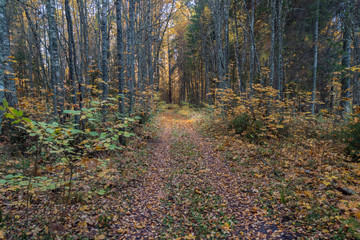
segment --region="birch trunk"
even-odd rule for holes
[[[59,82],[61,81],[60,76],[60,71],[59,54],[57,38],[57,24],[55,19],[55,15],[54,11],[55,7],[55,0],[48,0],[46,5],[47,9],[47,13],[49,29],[48,30],[49,44],[50,60],[51,82],[53,94],[53,98],[54,116],[59,115],[59,117],[61,113],[61,109],[58,109],[58,102]]]

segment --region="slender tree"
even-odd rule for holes
[[[127,60],[128,64],[127,74],[129,86],[129,113],[133,113],[134,101],[134,95],[135,73],[135,47],[134,49],[135,41],[135,12],[134,14],[135,8],[135,0],[129,0],[129,17],[128,36],[128,40],[127,38],[128,44],[127,46],[128,50],[128,56]]]
[[[314,116],[315,112],[315,106],[316,94],[317,76],[318,56],[318,49],[319,29],[319,12],[320,4],[319,0],[316,0],[316,7],[315,22],[314,41],[314,56],[313,75],[312,95],[311,104],[311,112]]]
[[[271,28],[271,42],[270,57],[269,61],[270,67],[270,81],[269,85],[273,87],[274,87],[275,71],[275,56],[276,38],[275,40],[276,32],[276,28],[275,30],[276,24],[276,0],[270,0],[271,6],[271,18],[270,22]]]
[[[116,3],[116,13],[117,33],[117,48],[118,68],[118,81],[119,101],[119,111],[121,115],[125,115],[125,111],[124,90],[124,72],[123,51],[123,40],[122,19],[122,0],[117,0]]]
[[[58,109],[59,98],[60,81],[61,83],[60,72],[59,54],[58,45],[58,39],[57,34],[58,32],[54,9],[55,9],[55,0],[48,0],[46,5],[48,22],[49,27],[48,31],[49,43],[50,61],[51,77],[51,85],[53,93],[53,102],[54,114],[57,115],[61,114],[62,109]]]
[[[77,60],[76,56],[75,43],[73,33],[73,27],[70,9],[69,2],[69,0],[65,0],[65,10],[67,23],[68,35],[68,59],[70,83],[72,84],[72,93],[73,105],[75,108],[75,110],[78,110],[77,91],[77,80],[79,76],[78,76],[76,68],[76,64]],[[78,115],[76,115],[75,118],[75,123],[79,124],[79,120],[80,120]]]
[[[2,46],[0,49],[0,104],[2,103],[5,98],[5,79],[6,75],[5,71],[6,67],[6,56],[4,50],[5,50]],[[5,31],[6,33],[7,26],[6,28],[7,23],[6,14],[6,6],[7,1],[5,0],[0,0],[0,42],[3,47],[6,43],[6,40],[4,39],[6,36]],[[3,111],[0,110],[0,135],[2,132],[2,125]]]
[[[101,47],[101,53],[102,51],[101,60],[102,81],[102,101],[106,101],[108,97],[108,84],[109,80],[108,63],[108,30],[107,21],[108,7],[109,3],[108,0],[102,0],[101,22],[101,40],[102,38]]]
[[[352,0],[347,0],[345,6],[344,14],[343,19],[343,50],[342,65],[344,69],[343,75],[341,81],[342,86],[341,91],[341,102],[340,102],[342,109],[342,113],[343,117],[347,116],[350,112],[351,111],[350,106],[350,99],[351,83],[350,78],[346,70],[348,68],[350,68],[351,64],[351,29],[350,12]]]

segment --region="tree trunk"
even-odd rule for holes
[[[277,83],[276,88],[279,92],[278,93],[278,98],[281,99],[282,95],[283,74],[283,15],[282,11],[283,5],[283,0],[279,0],[278,2],[277,25],[278,38],[278,42],[277,63],[276,68],[277,66]]]
[[[102,0],[101,22],[101,40],[102,38],[101,45],[102,52],[101,59],[102,80],[103,81],[101,85],[102,87],[102,100],[106,102],[108,95],[108,83],[109,79],[108,66],[108,34],[107,30],[108,30],[107,24],[107,20],[108,6],[109,5],[108,0]]]
[[[128,36],[128,40],[127,38],[128,44],[128,65],[127,74],[129,86],[129,113],[133,113],[134,101],[134,94],[135,74],[135,52],[134,45],[135,38],[134,40],[135,31],[134,26],[135,28],[135,20],[134,16],[135,6],[135,0],[129,0],[129,17]]]
[[[269,61],[270,67],[270,79],[269,86],[274,87],[275,69],[275,52],[276,40],[275,38],[276,34],[275,30],[276,14],[276,0],[271,0],[271,23],[270,21],[271,29],[271,42],[270,57]]]
[[[315,112],[315,107],[316,95],[317,75],[318,55],[318,49],[319,21],[319,12],[320,4],[319,0],[316,0],[316,13],[314,37],[314,56],[313,75],[313,82],[312,91],[311,108],[311,112],[314,116]]]
[[[250,89],[250,95],[252,95],[253,91],[253,86],[255,71],[255,44],[254,31],[255,13],[255,0],[252,0],[251,3],[251,10],[250,29],[250,38],[251,40],[250,45],[251,43],[250,50],[251,54],[250,55],[250,81],[249,85]]]
[[[168,100],[171,105],[172,102],[172,86],[171,69],[171,57],[170,40],[170,35],[168,38],[168,89],[169,87],[168,96]]]
[[[77,80],[79,76],[76,73],[77,69],[76,68],[76,64],[77,60],[76,56],[75,43],[73,33],[73,27],[70,9],[69,2],[69,0],[65,0],[65,9],[67,25],[68,35],[68,43],[69,65],[69,74],[70,82],[72,85],[72,94],[73,106],[75,110],[79,109],[78,105],[77,96]],[[75,123],[79,125],[79,119],[80,121],[79,115],[75,115]]]
[[[122,19],[122,0],[118,0],[116,1],[116,5],[117,33],[117,48],[118,68],[118,72],[119,70],[118,77],[118,81],[119,101],[119,111],[122,116],[125,114],[125,110],[124,93],[124,74],[123,49],[123,40]]]
[[[206,53],[206,36],[203,27],[204,22],[202,21],[203,15],[202,15],[204,8],[204,0],[200,0],[201,7],[200,8],[200,14],[201,14],[199,18],[200,20],[200,27],[201,47],[201,52],[204,66],[204,70],[205,86],[205,93],[204,91],[205,98],[207,103],[210,103],[208,94],[210,90],[209,73],[208,58],[207,60]]]
[[[347,0],[347,7],[343,24],[344,25],[343,40],[343,50],[342,65],[344,69],[344,72],[341,81],[342,85],[341,94],[341,99],[342,97],[340,104],[342,108],[342,116],[345,117],[349,114],[351,110],[350,107],[350,78],[347,72],[346,68],[350,68],[351,58],[351,28],[350,15],[349,17],[350,11],[350,6],[351,0]]]
[[[50,63],[51,75],[51,79],[53,95],[53,99],[54,115],[61,115],[61,108],[58,109],[58,101],[59,83],[63,81],[60,77],[60,71],[59,54],[57,38],[57,31],[58,33],[54,10],[55,8],[55,0],[48,0],[46,5],[47,9],[47,13],[49,29],[48,28],[49,41]]]
[[[236,68],[236,72],[238,83],[238,92],[241,93],[242,91],[243,84],[242,83],[242,76],[241,78],[242,72],[242,64],[240,61],[240,50],[239,41],[238,26],[237,11],[237,7],[235,10],[234,22],[235,22],[234,26],[235,38],[235,52]]]
[[[5,74],[7,61],[6,59],[5,50],[3,47],[0,50],[0,105],[2,105],[3,101],[5,98],[5,84],[6,72]],[[6,44],[6,40],[5,40],[7,28],[6,9],[7,1],[5,0],[0,0],[0,41],[3,46]],[[2,125],[3,111],[0,110],[0,135],[2,132]]]
[[[230,47],[229,38],[229,14],[230,4],[230,0],[224,0],[224,35],[225,40],[224,53],[224,67],[225,72],[224,72],[226,79],[226,87],[230,87],[231,83],[231,80],[229,74],[230,58],[230,54],[229,45]]]
[[[149,85],[151,86],[151,90],[152,89],[154,81],[153,76],[153,67],[152,60],[153,62],[152,51],[152,43],[153,39],[152,32],[153,34],[152,23],[152,11],[151,7],[152,5],[151,0],[147,0],[147,10],[148,8],[147,17],[147,25],[148,23],[147,32],[147,54],[147,58],[148,62],[147,62]]]
[[[215,45],[217,73],[217,78],[219,85],[217,86],[221,89],[224,89],[226,85],[226,79],[224,79],[224,65],[223,58],[224,60],[223,51],[221,36],[222,23],[221,12],[221,4],[219,0],[216,0],[212,2],[212,13],[215,26]]]
[[[89,72],[89,56],[88,37],[88,33],[87,14],[86,7],[85,8],[84,5],[84,0],[76,0],[78,1],[78,5],[80,18],[80,27],[83,49],[81,60],[82,66],[85,68],[80,70],[85,72],[85,86],[88,86],[90,84],[88,70]],[[86,6],[86,0],[85,1],[85,6]],[[88,89],[87,87],[85,88]]]

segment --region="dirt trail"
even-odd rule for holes
[[[149,144],[149,153],[148,170],[140,186],[132,190],[129,210],[126,214],[124,220],[129,223],[129,228],[124,231],[124,238],[131,239],[218,239],[296,239],[292,235],[281,229],[279,225],[265,216],[265,212],[255,206],[252,193],[242,190],[242,185],[241,173],[232,171],[223,159],[223,155],[212,146],[211,140],[200,135],[196,128],[198,118],[185,116],[169,111],[157,117],[159,128],[158,138]]]

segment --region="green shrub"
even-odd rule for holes
[[[250,116],[247,113],[243,113],[243,114],[236,116],[233,120],[231,124],[233,129],[235,129],[236,134],[241,134],[247,130],[250,126],[251,124],[250,120]]]
[[[264,128],[264,123],[258,120],[255,120],[250,117],[247,113],[243,113],[243,114],[236,116],[233,120],[231,124],[232,128],[235,129],[235,133],[240,134],[244,136],[248,139],[252,141],[258,141],[260,138]]]
[[[354,160],[359,161],[360,153],[360,121],[357,119],[354,120],[349,122],[349,123],[345,128],[343,131],[343,140],[347,146],[346,147],[346,151],[353,159]]]

